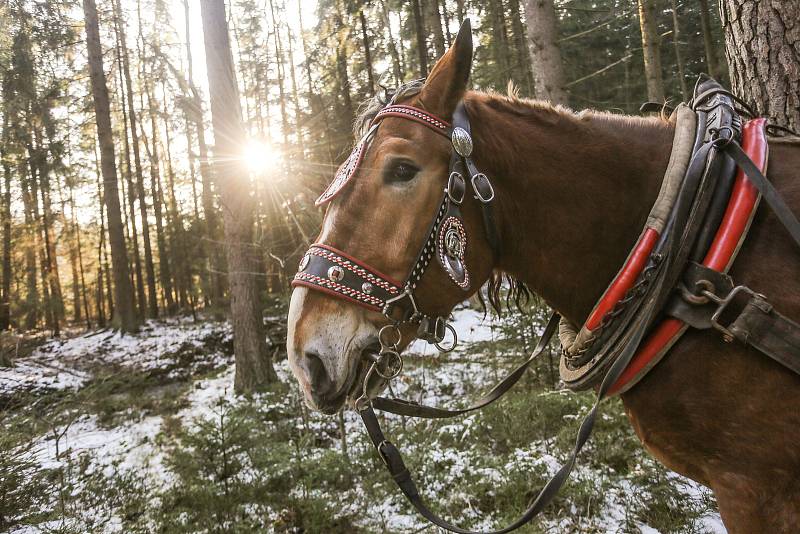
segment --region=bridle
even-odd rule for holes
[[[466,252],[469,241],[461,210],[467,195],[467,176],[475,199],[481,206],[486,237],[494,254],[498,254],[498,235],[491,208],[495,193],[489,178],[478,170],[472,158],[473,144],[469,119],[463,101],[459,102],[454,112],[452,125],[421,108],[390,102],[375,115],[364,135],[338,170],[331,184],[316,201],[317,206],[326,204],[339,195],[354,178],[383,120],[393,116],[418,123],[447,138],[452,146],[447,180],[439,206],[427,230],[427,236],[404,281],[400,282],[377,269],[343,251],[322,243],[312,245],[302,259],[291,286],[304,286],[383,314],[388,322],[379,332],[380,353],[372,358],[372,364],[368,374],[375,372],[386,379],[395,378],[403,368],[398,349],[401,339],[400,326],[417,325],[417,337],[435,345],[441,352],[449,352],[457,345],[457,333],[444,317],[427,313],[420,306],[416,288],[435,256],[452,283],[465,292],[469,290],[473,282],[466,264]],[[446,347],[445,340],[448,330],[453,338]],[[359,403],[368,402],[366,391]],[[368,380],[363,381],[365,390]]]

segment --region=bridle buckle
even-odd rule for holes
[[[471,177],[471,184],[475,193],[474,198],[482,203],[486,204],[492,201],[495,196],[495,192],[489,178],[483,173],[479,172]]]

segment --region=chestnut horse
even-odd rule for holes
[[[487,245],[479,204],[469,194],[462,207],[467,234],[473,236],[465,256],[475,291],[493,274],[502,272],[525,284],[574,324],[582,324],[635,243],[659,191],[670,153],[675,123],[657,117],[641,118],[590,111],[576,113],[547,103],[467,90],[472,51],[471,38],[462,31],[451,49],[438,62],[420,90],[400,100],[449,121],[462,98],[471,122],[476,166],[491,178],[496,193],[494,212],[500,243],[498,256]],[[646,449],[668,467],[713,489],[722,518],[730,533],[800,533],[800,377],[753,349],[738,343],[726,343],[715,331],[690,330],[652,371],[622,397],[629,419]],[[446,182],[451,146],[447,139],[411,121],[389,117],[378,130],[353,182],[328,207],[318,241],[349,253],[397,280],[405,279],[421,247]],[[380,314],[299,286],[293,292],[289,314],[288,352],[291,367],[311,407],[333,414],[360,392],[365,366],[361,353],[375,344],[377,331],[388,320]],[[734,280],[766,295],[781,313],[800,321],[800,252],[768,207],[761,205],[731,273]],[[795,212],[800,208],[800,142],[770,138],[769,178]],[[441,266],[433,261],[416,289],[426,312],[445,316],[468,295],[450,282]],[[405,328],[401,347],[411,341],[416,331]]]

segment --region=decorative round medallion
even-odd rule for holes
[[[310,256],[307,252],[302,258],[300,262],[298,267],[298,271],[300,272],[304,271],[307,267],[310,261]]]
[[[370,294],[373,292],[374,288],[373,284],[369,282],[364,282],[362,285],[362,292],[366,294]]]
[[[464,290],[468,289],[470,284],[469,275],[466,264],[467,233],[459,217],[451,216],[445,219],[438,230],[438,236],[436,244],[437,254],[440,263],[451,280]]]
[[[338,282],[342,280],[345,274],[343,268],[337,265],[335,265],[328,268],[327,275],[330,280],[334,282]]]
[[[461,234],[459,230],[456,226],[450,226],[446,231],[444,239],[445,251],[450,258],[459,260],[463,260],[464,247]]]
[[[455,127],[451,135],[451,138],[453,146],[456,152],[463,157],[468,157],[472,154],[473,144],[470,134],[464,129],[460,127]]]

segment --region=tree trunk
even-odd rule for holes
[[[400,86],[403,82],[403,78],[400,58],[394,37],[392,33],[390,18],[386,0],[380,0],[383,22],[387,32],[387,44],[392,60],[392,68],[396,86]]]
[[[673,33],[672,38],[676,60],[676,63],[683,101],[686,102],[689,98],[685,75],[684,63],[680,49],[680,42],[679,44],[680,34],[679,23],[677,11],[677,4],[676,0],[672,0],[671,6],[673,25]]]
[[[11,191],[12,175],[10,162],[7,158],[7,150],[9,146],[9,107],[10,95],[5,80],[3,86],[3,97],[4,106],[2,143],[0,143],[0,161],[2,161],[3,176],[2,215],[2,241],[3,245],[2,258],[2,290],[0,294],[0,330],[8,330],[11,326],[10,303],[10,295],[12,271],[11,266]]]
[[[649,101],[664,102],[665,98],[660,53],[660,37],[657,24],[656,0],[637,0],[641,35],[642,39],[644,66]]]
[[[726,53],[733,92],[752,105],[758,114],[766,116],[778,125],[798,130],[800,126],[800,2],[792,1],[720,0],[721,19],[725,35]]]
[[[374,96],[376,89],[376,85],[373,72],[373,67],[371,55],[370,46],[367,29],[367,24],[365,15],[362,8],[359,13],[361,26],[365,61],[365,67],[367,71],[369,87],[369,93]]]
[[[522,87],[522,94],[526,96],[533,95],[533,76],[531,70],[531,60],[527,49],[525,31],[523,23],[519,0],[509,0],[510,17],[513,40],[515,63],[515,72],[519,72],[517,78]]]
[[[425,18],[428,20],[426,26],[431,28],[432,39],[436,56],[437,59],[442,57],[446,51],[445,40],[441,22],[441,15],[438,0],[425,0],[424,5],[426,9]]]
[[[151,188],[156,226],[157,245],[159,260],[159,273],[166,306],[169,313],[175,313],[175,303],[173,295],[172,272],[167,245],[162,213],[163,199],[161,192],[161,186],[158,145],[159,141],[156,109],[151,85],[146,80],[145,87],[147,98],[147,105],[149,112],[151,127],[150,149],[143,129],[142,132],[146,148],[150,160]]]
[[[192,104],[193,117],[198,141],[200,174],[202,182],[202,191],[201,195],[205,227],[204,241],[201,250],[210,283],[210,292],[208,299],[212,307],[218,306],[223,302],[225,289],[222,274],[224,270],[224,259],[221,254],[219,245],[220,235],[217,209],[214,203],[213,180],[209,161],[208,148],[205,135],[205,127],[202,102],[195,86],[193,74],[193,59],[191,51],[191,34],[189,20],[189,0],[184,0],[184,11],[186,23],[186,39],[187,69],[189,85],[193,93]]]
[[[568,96],[564,87],[565,81],[563,66],[558,40],[557,21],[553,0],[528,0],[526,6],[526,18],[528,38],[534,76],[534,83],[535,97],[546,100],[554,104],[567,104]]]
[[[201,0],[201,8],[215,145],[213,163],[221,194],[230,286],[231,320],[233,328],[236,368],[234,388],[239,393],[252,391],[277,378],[266,348],[262,311],[257,290],[256,271],[258,264],[256,256],[252,251],[254,206],[249,191],[250,185],[240,154],[245,138],[223,0]]]
[[[117,42],[116,50],[118,70],[119,90],[121,101],[123,123],[121,134],[123,138],[123,146],[125,167],[124,172],[124,182],[127,186],[127,195],[123,189],[123,198],[127,198],[128,206],[128,217],[133,255],[132,264],[135,283],[134,288],[137,298],[137,307],[138,317],[144,318],[147,308],[146,296],[145,292],[138,239],[138,233],[135,210],[135,189],[133,183],[133,169],[131,163],[131,145],[128,135],[128,116],[126,112],[133,94],[127,93],[124,84],[123,65],[122,54],[118,29],[119,25],[115,16],[115,29]]]
[[[122,21],[122,10],[120,0],[115,0],[116,17],[122,54],[122,66],[128,98],[128,107],[127,111],[129,119],[136,178],[136,195],[138,196],[145,258],[145,267],[147,282],[147,300],[148,304],[147,313],[151,318],[157,317],[158,313],[155,273],[150,236],[149,224],[142,166],[136,114],[134,110],[132,78],[124,25]],[[145,308],[140,311],[145,314]]]
[[[411,0],[412,11],[416,37],[416,44],[418,56],[419,76],[421,78],[426,78],[428,74],[428,57],[425,30],[420,5],[420,0]]]
[[[104,203],[107,208],[109,236],[113,268],[115,305],[114,324],[124,332],[135,332],[138,326],[133,304],[133,293],[130,281],[127,256],[121,216],[115,161],[115,151],[110,116],[109,98],[105,77],[96,6],[94,0],[83,0],[89,68],[94,105],[97,133],[101,151],[101,167],[104,184]]]
[[[713,40],[708,3],[708,0],[699,0],[701,30],[704,43],[705,54],[707,73],[711,76],[715,78],[719,75],[719,69],[716,48]]]
[[[503,3],[501,0],[491,0],[486,4],[487,14],[490,22],[491,34],[492,38],[491,42],[492,56],[497,67],[497,76],[496,81],[498,85],[496,89],[504,90],[510,78],[512,78],[512,70],[514,66],[510,62],[512,59],[508,43],[508,38]]]

